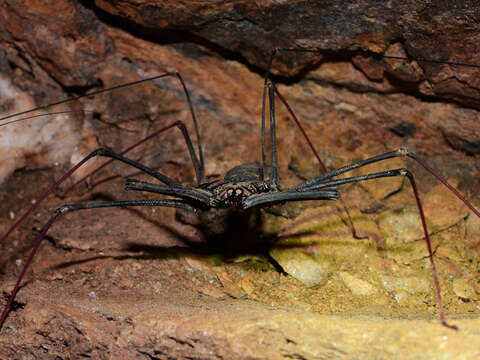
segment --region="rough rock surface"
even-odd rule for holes
[[[0,358],[51,359],[322,359],[423,358],[474,359],[480,356],[479,309],[479,267],[480,221],[419,166],[396,158],[352,173],[354,175],[408,166],[417,177],[433,242],[448,320],[461,328],[457,333],[438,325],[429,264],[411,188],[401,179],[388,179],[341,188],[358,232],[369,239],[353,240],[341,204],[310,202],[271,208],[262,215],[262,237],[270,242],[268,247],[258,238],[243,239],[247,243],[261,243],[256,250],[235,250],[201,246],[205,240],[196,229],[177,220],[173,209],[108,209],[70,214],[53,227],[0,335]],[[322,48],[321,54],[280,51],[271,65],[278,88],[296,112],[328,169],[407,145],[459,188],[478,208],[480,204],[480,127],[478,123],[480,69],[472,67],[425,62],[421,58],[479,64],[480,8],[476,1],[434,2],[321,1],[321,6],[311,1],[73,1],[8,0],[0,3],[0,112],[2,116],[77,95],[174,70],[180,71],[189,89],[201,125],[208,175],[221,175],[238,163],[256,161],[259,156],[259,124],[263,78],[273,48]],[[100,146],[120,151],[139,139],[175,121],[183,120],[192,132],[190,115],[178,79],[169,77],[36,112],[90,111],[53,115],[0,127],[0,233],[4,233],[39,193],[91,150]],[[123,178],[136,172],[115,163],[89,180],[90,192],[81,184],[63,197],[53,196],[1,245],[1,292],[9,292],[31,246],[34,235],[55,207],[65,203],[148,196],[123,190]],[[287,112],[277,100],[281,182],[287,186],[319,174],[318,164]],[[194,172],[179,131],[171,130],[129,153],[133,157],[185,183],[193,183]],[[410,57],[412,61],[389,60],[373,54]],[[78,171],[67,185],[88,173],[87,167]]]

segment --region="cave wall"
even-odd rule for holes
[[[262,80],[272,49],[305,47],[325,50],[319,54],[280,51],[273,61],[272,70],[293,108],[307,119],[314,142],[329,152],[352,150],[381,141],[391,149],[403,142],[422,153],[474,158],[479,152],[479,136],[476,121],[478,102],[478,72],[476,68],[417,61],[394,61],[371,56],[377,54],[478,64],[478,33],[475,21],[478,16],[478,5],[465,1],[452,8],[441,2],[405,2],[393,5],[365,2],[323,2],[319,4],[301,1],[273,2],[232,1],[208,2],[162,2],[98,1],[94,3],[70,1],[51,3],[30,2],[5,2],[2,6],[2,75],[11,83],[7,98],[18,98],[3,102],[3,115],[92,90],[174,70],[180,71],[186,80],[202,123],[207,157],[217,164],[230,146],[243,146],[232,138],[247,140],[247,134],[257,128]],[[53,146],[53,128],[35,130],[28,150],[4,148],[3,155],[15,153],[15,157],[5,156],[2,180],[15,168],[42,161],[36,154],[42,153],[49,164],[59,160],[71,162],[97,143],[121,149],[132,135],[108,130],[105,124],[133,121],[128,126],[146,129],[158,116],[163,124],[168,123],[170,113],[181,112],[187,122],[186,107],[175,79],[169,78],[111,94],[68,106],[94,110],[98,119],[88,126],[70,116],[60,127],[72,127],[58,133],[67,146]],[[239,162],[258,158],[242,147]],[[4,127],[4,132],[16,132],[21,125]],[[225,143],[216,131],[225,131]],[[90,140],[88,145],[75,145],[83,142]]]
[[[317,48],[319,53],[280,51],[271,64],[272,78],[298,116],[327,167],[331,168],[406,145],[458,186],[474,204],[479,205],[480,182],[479,69],[457,63],[479,64],[480,8],[476,2],[410,1],[397,2],[357,1],[164,1],[126,0],[68,1],[8,0],[0,3],[0,116],[166,72],[179,71],[187,83],[200,124],[208,175],[221,175],[237,164],[259,159],[259,128],[263,79],[273,48]],[[106,214],[101,228],[95,215],[82,214],[53,228],[50,241],[34,272],[40,281],[20,295],[18,308],[27,304],[24,312],[13,314],[2,342],[5,356],[21,352],[42,359],[40,344],[51,344],[47,354],[73,358],[79,354],[108,358],[107,353],[126,358],[162,359],[177,353],[178,358],[272,358],[282,352],[280,343],[293,358],[329,355],[338,337],[324,335],[325,344],[317,344],[319,329],[308,321],[313,315],[295,310],[279,311],[260,331],[249,315],[249,310],[261,317],[270,312],[255,303],[216,304],[181,297],[197,291],[214,299],[223,298],[205,282],[220,278],[224,288],[230,288],[228,276],[188,258],[188,272],[177,258],[161,263],[145,256],[138,266],[135,255],[123,262],[121,250],[127,244],[139,242],[144,246],[178,246],[178,238],[193,231],[175,221],[174,211],[159,209],[156,221],[145,223],[122,211]],[[50,115],[0,127],[1,232],[52,181],[96,147],[107,147],[119,152],[144,136],[177,120],[184,121],[193,135],[190,116],[180,84],[173,76],[47,109],[35,113],[88,109],[87,113]],[[280,171],[285,186],[319,173],[317,163],[285,109],[277,101]],[[184,183],[192,183],[195,175],[183,140],[174,129],[134,150],[130,155]],[[3,248],[1,267],[6,279],[2,290],[6,292],[19,270],[17,262],[31,247],[31,233],[48,215],[48,209],[40,210]],[[75,291],[92,293],[110,285],[140,294],[142,282],[157,298],[154,302],[132,297],[122,307],[111,299],[128,298],[120,292],[102,303],[103,323],[88,311],[98,305],[93,297],[81,298]],[[398,183],[367,188],[375,202],[396,191]],[[427,174],[413,165],[422,193],[438,184]],[[382,327],[374,330],[387,341],[397,342],[396,333],[412,326],[407,322],[398,328],[391,326],[388,337]],[[346,202],[354,208],[378,205],[370,198],[363,203],[353,195]],[[332,325],[332,333],[339,332],[345,340],[350,338],[349,329],[341,323]],[[90,200],[82,194],[46,203],[53,208],[64,201]],[[340,345],[352,353],[366,347],[360,335],[357,343]],[[131,174],[130,170],[116,164],[104,176]],[[436,208],[448,198],[439,196],[427,215],[435,216]],[[55,268],[62,260],[78,266],[70,279],[71,267]],[[124,198],[120,183],[108,197]],[[421,344],[419,353],[433,351],[436,345]],[[381,55],[408,57],[409,61],[388,60]],[[133,284],[129,274],[137,271],[144,276]],[[452,360],[461,354],[461,347],[453,343]],[[118,257],[102,258],[103,251],[119,252]],[[289,300],[274,299],[271,303],[290,307]],[[58,293],[74,294],[64,304]],[[453,64],[429,62],[420,59],[445,60]],[[101,258],[83,262],[93,252]],[[168,295],[178,295],[178,304],[169,300]],[[74,176],[76,180],[88,172],[86,168]],[[228,299],[242,297],[228,290]],[[188,320],[199,315],[198,326]],[[109,312],[129,314],[112,318]],[[409,341],[398,343],[411,350]],[[197,283],[181,282],[192,277]],[[469,230],[479,226],[471,221]],[[443,331],[434,327],[435,336]],[[26,346],[18,341],[27,337]],[[280,322],[285,327],[274,331]]]

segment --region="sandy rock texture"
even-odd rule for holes
[[[344,186],[341,191],[358,233],[367,238],[353,239],[342,203],[314,201],[274,206],[246,220],[248,224],[256,220],[255,231],[226,238],[224,244],[215,244],[171,208],[116,208],[70,213],[52,227],[0,334],[0,359],[475,359],[480,356],[479,307],[480,220],[419,165],[396,158],[353,171],[351,176],[407,166],[416,176],[430,231],[448,320],[461,328],[455,332],[439,325],[431,273],[414,198],[409,183],[400,177]],[[171,1],[121,0],[73,1],[5,0],[0,5],[0,117],[166,72],[179,71],[185,80],[200,124],[207,175],[214,179],[240,163],[258,161],[262,81],[274,48],[316,48],[322,52],[279,51],[271,66],[273,80],[301,121],[326,166],[331,169],[406,145],[456,186],[476,207],[480,207],[480,69],[458,63],[480,64],[480,7],[476,1],[448,2],[410,1],[395,2],[361,1]],[[0,233],[4,234],[40,193],[94,148],[105,147],[119,152],[149,134],[178,120],[184,121],[196,142],[185,96],[177,77],[172,76],[40,110],[23,116],[58,113],[0,126]],[[1,300],[4,304],[39,229],[57,206],[67,203],[146,198],[152,195],[123,190],[124,178],[152,179],[116,162],[65,193],[66,189],[103,161],[97,158],[74,174],[56,194],[51,196],[0,246]],[[320,174],[319,165],[288,112],[277,100],[280,176],[284,188]],[[185,184],[195,184],[195,174],[180,131],[171,128],[127,155]],[[401,61],[383,56],[410,58]]]

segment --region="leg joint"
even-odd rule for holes
[[[396,151],[399,156],[413,156],[413,153],[406,147],[402,147],[396,150]]]
[[[55,210],[55,214],[60,215],[77,209],[75,207],[74,205],[63,205]]]
[[[400,170],[399,168],[399,174],[406,177],[411,178],[413,178],[413,174],[409,170],[405,168],[401,168]]]

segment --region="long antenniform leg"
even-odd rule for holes
[[[167,130],[175,127],[179,128],[185,140],[194,168],[198,185],[204,182],[205,178],[204,171],[204,161],[202,144],[198,124],[189,92],[181,75],[177,72],[171,72],[108,88],[66,99],[44,106],[39,106],[35,108],[0,118],[0,120],[14,119],[0,124],[0,127],[11,123],[47,115],[49,114],[35,115],[19,119],[14,118],[39,110],[44,110],[56,105],[62,104],[85,97],[91,96],[121,88],[132,86],[142,83],[170,76],[176,76],[181,84],[191,114],[198,146],[198,157],[185,124],[181,121],[177,121],[154,132],[117,154],[107,149],[98,149],[93,151],[69,170],[58,180],[38,197],[33,204],[7,231],[0,239],[0,242],[4,240],[50,195],[54,192],[77,170],[90,159],[96,156],[110,157],[110,159],[95,169],[86,176],[72,185],[69,189],[109,164],[114,160],[119,160],[157,179],[167,185],[163,190],[163,194],[173,193],[179,197],[196,201],[200,204],[207,205],[207,200],[204,194],[186,188],[172,179],[134,160],[124,157],[123,155]],[[110,206],[167,206],[193,210],[195,209],[181,200],[140,200],[136,201],[125,201],[77,205],[74,209],[68,208],[68,212],[85,208],[94,208]],[[15,287],[4,309],[0,319],[0,331],[24,276],[39,247],[41,242],[49,228],[60,214],[55,214],[47,223],[38,236],[34,247],[28,258]],[[136,191],[135,185],[130,182],[130,188]],[[63,111],[57,113],[70,113],[76,111]]]
[[[103,149],[98,149],[93,151],[78,163],[63,176],[55,185],[58,186],[89,160],[97,156],[105,156],[125,163],[142,171],[166,184],[166,186],[160,186],[141,182],[134,180],[127,181],[127,188],[158,193],[175,196],[195,201],[206,206],[209,202],[209,198],[204,194],[194,189],[186,188],[176,182],[168,177],[149,168],[133,160],[124,157],[109,150]],[[68,212],[86,209],[109,207],[140,206],[162,206],[179,208],[192,211],[197,210],[193,206],[187,203],[183,200],[175,200],[160,199],[156,200],[144,200],[118,201],[84,204],[65,205],[57,209],[53,215],[42,229],[36,238],[33,249],[28,257],[16,282],[13,290],[4,308],[0,318],[0,331],[2,327],[15,297],[20,288],[21,283],[47,232],[60,215]],[[12,227],[2,239],[6,238],[15,227]],[[50,191],[45,197],[51,193]]]
[[[119,154],[117,154],[106,149],[96,149],[89,154],[70,169],[58,180],[49,188],[45,191],[36,199],[34,204],[16,221],[0,239],[0,242],[4,241],[36,208],[50,195],[60,187],[62,183],[63,183],[85,163],[90,159],[96,156],[101,156],[110,157],[111,159],[97,169],[104,167],[110,162],[116,159],[132,166],[154,177],[168,185],[174,185],[181,186],[172,179],[145,166],[133,160],[126,158]],[[156,135],[175,126],[178,126],[177,122],[172,124],[161,129],[153,134]],[[131,147],[127,149],[128,151]],[[125,153],[126,151],[121,152]]]
[[[275,93],[284,105],[294,120],[297,126],[308,145],[314,154],[319,164],[320,169],[323,173],[327,173],[327,169],[320,157],[313,144],[306,133],[304,129],[293,110],[275,85],[273,84],[275,89]],[[357,231],[352,219],[350,212],[343,198],[339,195],[339,199],[347,216],[348,224],[350,228],[354,239],[365,239],[369,236],[360,236]]]
[[[103,92],[109,90],[114,90],[118,88],[137,84],[141,82],[154,80],[160,77],[171,76],[176,76],[180,81],[191,115],[197,141],[197,146],[198,156],[195,150],[187,129],[185,125],[182,121],[177,121],[169,127],[170,129],[173,125],[179,128],[185,140],[195,172],[197,181],[197,185],[199,185],[205,181],[203,146],[202,139],[200,135],[198,123],[188,89],[180,73],[178,72],[174,72],[145,79],[135,82],[125,84],[120,86],[102,90],[99,92]],[[146,137],[142,139],[120,152],[119,155],[124,155],[135,148],[157,136],[167,128],[163,128],[154,132]],[[82,178],[66,189],[64,193],[66,193],[79,183],[81,183],[89,177],[111,163],[114,160],[109,160],[104,163],[87,174]]]
[[[171,76],[177,77],[182,87],[192,120],[194,127],[195,135],[197,139],[197,145],[198,157],[194,148],[187,130],[183,122],[179,121],[171,125],[179,127],[185,139],[195,171],[198,185],[204,182],[205,178],[204,169],[204,160],[202,139],[199,130],[198,122],[191,99],[189,91],[182,76],[179,72],[174,71],[135,81],[103,89],[72,97],[46,105],[40,106],[17,113],[1,117],[0,121],[9,120],[0,124],[0,127],[14,123],[38,117],[49,115],[78,112],[88,113],[88,110],[74,111],[64,111],[47,114],[42,114],[16,119],[14,118],[40,110],[46,110],[54,106],[74,101],[82,98],[89,97],[123,88],[137,85],[146,82],[153,82],[159,79]],[[123,155],[140,145],[146,142],[167,129],[163,128],[154,132],[121,152],[118,154]],[[65,191],[67,192],[74,186],[89,176],[111,163],[111,160],[107,162],[95,169],[70,187]]]
[[[122,88],[133,86],[146,82],[151,82],[165,77],[174,76],[178,78],[180,82],[186,98],[192,118],[197,139],[198,149],[198,158],[185,125],[181,121],[177,121],[156,131],[117,154],[119,156],[124,155],[135,148],[157,136],[167,130],[175,126],[180,129],[187,145],[192,162],[194,166],[198,185],[204,181],[204,160],[202,142],[199,131],[198,123],[188,90],[180,72],[170,72],[128,83],[123,84],[77,96],[69,98],[46,105],[37,107],[18,113],[5,116],[0,119],[0,121],[11,119],[13,120],[0,124],[0,127],[13,123],[44,115],[45,114],[31,116],[19,119],[14,119],[19,116],[28,114],[40,110],[45,110],[54,106],[66,103],[86,97],[92,96]],[[0,242],[4,241],[28,216],[32,214],[35,210],[46,198],[57,190],[60,186],[68,178],[89,159],[90,154],[70,169],[57,181],[37,198],[32,206],[20,217],[13,224],[0,239]],[[66,194],[71,188],[108,165],[114,160],[113,156],[112,158],[93,170],[85,176],[66,189]],[[166,184],[169,181],[164,176],[164,180],[158,179]]]
[[[272,107],[273,109],[273,123],[275,127],[275,118],[274,107],[275,95],[278,97],[292,117],[294,121],[318,162],[321,172],[326,173],[327,169],[324,163],[321,159],[314,145],[311,141],[295,113],[286,100],[275,85],[270,79],[270,72],[274,58],[281,51],[296,51],[293,49],[286,49],[278,48],[271,52],[267,68],[264,77],[264,86],[262,96],[262,113],[261,136],[261,150],[262,154],[261,161],[261,178],[264,180],[266,158],[265,151],[265,121],[266,95],[267,89],[272,88],[274,89],[274,94],[270,96],[270,91],[269,89],[270,107],[270,116],[272,120]],[[339,199],[347,216],[347,221],[352,233],[352,237],[359,240],[368,238],[368,236],[363,236],[359,235],[354,224],[348,208],[341,194]],[[273,162],[277,152],[276,142],[273,138],[275,131],[276,130],[271,128],[272,146],[272,177],[274,172]],[[274,171],[278,174],[276,167]]]
[[[480,212],[468,201],[443,177],[436,172],[416,156],[405,148],[402,148],[396,151],[392,151],[347,165],[324,174],[318,177],[289,188],[282,192],[275,194],[262,194],[252,197],[245,202],[246,208],[279,201],[291,201],[303,199],[309,196],[312,196],[317,192],[340,185],[386,177],[403,176],[407,177],[410,181],[421,220],[425,240],[431,265],[436,298],[439,312],[439,317],[442,325],[452,329],[457,329],[456,325],[450,325],[446,321],[441,294],[441,290],[433,254],[431,242],[421,201],[416,183],[414,177],[411,172],[404,168],[400,169],[391,170],[359,176],[340,179],[328,180],[337,176],[355,169],[377,162],[397,157],[407,157],[414,160],[428,171],[459,198],[476,216],[480,218]]]
[[[355,228],[347,207],[340,195],[335,193],[316,193],[321,189],[343,184],[385,177],[400,176],[406,176],[411,184],[420,216],[426,244],[432,269],[432,273],[440,320],[443,325],[454,330],[458,328],[446,322],[441,295],[440,285],[434,260],[432,247],[423,209],[414,177],[407,169],[398,169],[356,177],[325,182],[326,180],[359,167],[383,160],[396,157],[409,157],[418,163],[458,197],[474,214],[480,218],[480,212],[440,175],[425,163],[406,149],[400,149],[390,152],[355,163],[332,171],[278,193],[254,195],[245,201],[245,208],[248,208],[274,202],[321,198],[328,199],[334,199],[338,196],[346,212],[352,231],[353,237],[357,239],[363,238],[357,235]],[[261,160],[262,180],[266,174],[265,166],[266,161],[265,148],[266,93],[268,90],[270,121],[271,151],[271,170],[270,183],[275,186],[279,186],[277,155],[275,112],[275,95],[277,95],[290,113],[315,155],[322,170],[326,172],[326,168],[317,153],[292,109],[269,78],[270,68],[277,50],[294,51],[294,49],[277,49],[272,52],[265,77],[262,101],[261,146],[262,156]]]
[[[75,204],[65,205],[58,208],[42,228],[34,241],[34,245],[16,281],[13,289],[4,307],[0,316],[0,330],[1,330],[11,308],[11,306],[21,286],[23,279],[35,256],[39,249],[42,242],[51,226],[57,221],[60,216],[69,212],[87,209],[111,207],[140,206],[160,206],[180,208],[186,210],[195,211],[195,208],[181,200],[154,199],[150,200],[117,201],[85,204]]]

